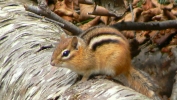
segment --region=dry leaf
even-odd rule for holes
[[[139,44],[141,44],[145,42],[146,39],[147,41],[147,35],[148,35],[150,31],[141,31],[140,33],[136,34],[136,40],[137,40]]]
[[[95,17],[94,19],[87,23],[79,27],[83,30],[85,30],[96,25],[97,25],[100,20],[100,16]]]
[[[170,11],[173,13],[176,17],[177,15],[177,8],[175,8]]]
[[[129,13],[121,20],[118,22],[125,21],[132,21],[133,20],[132,17],[133,19],[132,14],[131,12]],[[137,15],[139,15],[142,11],[142,9],[140,8],[137,8],[133,9],[133,10],[135,22],[137,19]]]
[[[177,45],[177,35],[175,35],[170,42],[170,45]]]
[[[146,3],[142,5],[143,10],[145,10],[145,11],[149,9],[153,8],[153,5],[151,0],[147,0],[144,2]]]
[[[94,18],[96,16],[94,15],[88,15],[88,13],[92,12],[94,10],[94,6],[93,5],[79,4],[80,8],[80,13],[79,20],[81,21],[86,20],[90,18]]]
[[[135,34],[135,31],[122,31],[123,35],[127,38],[131,38],[130,39],[134,38]]]
[[[162,10],[164,11],[164,15],[167,16],[168,20],[169,19],[175,20],[176,18],[176,17],[172,12],[167,9]]]
[[[73,10],[78,7],[78,0],[63,0],[67,7]]]
[[[144,11],[140,14],[142,15],[146,15],[153,16],[157,15],[162,14],[162,10],[159,8],[152,8],[146,11]]]
[[[166,9],[171,10],[173,8],[173,4],[171,3],[167,5],[161,5],[161,9]]]
[[[162,14],[158,15],[157,15],[153,17],[152,18],[153,21],[164,21],[168,19],[167,17]]]
[[[144,21],[148,21],[153,17],[157,15],[163,14],[162,13],[163,11],[159,8],[152,8],[146,11],[144,11],[140,14],[142,15],[146,18],[145,19]]]
[[[109,17],[107,16],[101,16],[100,20],[106,25],[108,25],[108,23]]]
[[[162,5],[158,3],[158,0],[151,0],[151,1],[153,5],[154,6],[160,8],[161,6]]]
[[[163,47],[161,50],[161,52],[166,53],[170,56],[172,56],[172,51],[171,53],[172,46],[165,46],[167,47]]]
[[[78,21],[76,22],[78,22],[79,15],[75,12],[73,8],[74,8],[74,4],[76,4],[71,0],[66,0],[62,1],[57,1],[56,5],[55,3],[55,8],[54,12],[64,19],[70,22]]]
[[[96,6],[94,10],[90,13],[87,14],[94,15],[105,16],[109,16],[120,17],[115,14],[110,12],[105,8],[101,6]]]
[[[155,36],[153,40],[154,42],[155,43],[159,45],[162,45],[165,41],[166,43],[166,41],[171,35],[175,34],[175,31],[177,30],[173,29],[168,29],[164,30],[159,31],[159,33]]]

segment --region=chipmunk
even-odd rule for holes
[[[97,26],[86,31],[78,37],[74,36],[66,37],[61,37],[61,39],[59,43],[53,53],[51,60],[51,65],[54,66],[63,67],[68,68],[83,76],[82,81],[84,81],[88,80],[91,75],[96,74],[101,74],[108,75],[116,79],[117,75],[123,74],[127,78],[129,85],[135,89],[137,91],[151,98],[154,98],[155,93],[153,89],[153,84],[149,81],[147,77],[143,76],[140,72],[133,68],[132,64],[131,63],[131,57],[129,47],[129,43],[128,41],[118,30],[108,26]]]

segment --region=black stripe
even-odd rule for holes
[[[108,37],[111,35],[118,37],[121,37],[122,39],[122,35],[114,33],[104,32],[100,33],[98,33],[93,36],[89,38],[88,37],[87,44],[88,45],[89,45],[91,40],[94,38],[105,35],[108,35]]]
[[[84,31],[80,36],[82,38],[84,38],[87,34],[88,33],[94,30],[94,29],[101,28],[101,26],[94,26],[96,27],[92,27]]]
[[[107,40],[103,40],[95,43],[92,47],[93,52],[94,51],[100,46],[111,43],[119,43],[119,41],[118,40],[108,39]]]

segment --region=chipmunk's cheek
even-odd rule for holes
[[[62,65],[64,67],[72,70],[72,65],[71,65],[67,63],[63,62]]]
[[[67,63],[63,62],[61,65],[62,67],[69,68]]]
[[[57,62],[56,67],[63,67],[62,64],[62,62]]]

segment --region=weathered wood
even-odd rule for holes
[[[177,96],[176,94],[177,94],[176,88],[177,82],[174,82],[174,78],[175,80],[177,77],[175,78],[175,74],[177,76],[177,72],[176,74],[177,68],[177,46],[175,45],[173,45],[171,49],[171,55],[170,55],[167,53],[165,53],[161,52],[159,48],[153,48],[152,52],[148,49],[150,49],[150,46],[145,47],[147,48],[142,49],[138,56],[137,56],[133,58],[133,62],[134,66],[135,66],[139,69],[143,70],[151,75],[151,76],[159,86],[159,91],[158,91],[160,95],[165,97],[165,96],[173,98],[175,98],[171,100],[176,100]]]
[[[7,2],[0,3],[1,10],[0,8],[0,96],[1,100],[36,100],[57,99],[61,100],[70,99],[85,99],[83,100],[97,99],[101,98],[111,100],[115,99],[138,100],[149,100],[148,98],[138,93],[133,90],[123,86],[111,81],[104,79],[95,79],[82,83],[80,82],[74,85],[73,85],[77,77],[75,73],[67,69],[61,68],[57,68],[53,67],[49,64],[53,49],[59,37],[63,32],[60,27],[50,22],[40,19],[38,19],[27,16],[27,13],[22,5],[18,5],[6,6]]]

